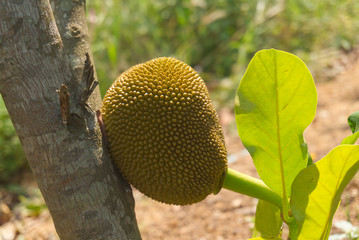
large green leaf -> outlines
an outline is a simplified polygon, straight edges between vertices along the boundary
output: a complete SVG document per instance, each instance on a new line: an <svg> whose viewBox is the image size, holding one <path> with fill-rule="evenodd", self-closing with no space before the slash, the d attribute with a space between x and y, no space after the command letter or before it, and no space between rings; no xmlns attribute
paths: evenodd
<svg viewBox="0 0 359 240"><path fill-rule="evenodd" d="M271 49L259 51L251 61L237 91L235 111L238 131L242 141L252 157L259 175L270 188L281 196L290 196L291 184L298 173L306 166L308 161L306 145L303 138L303 131L314 118L317 101L317 96L313 78L304 63L294 55L281 51Z"/></svg>
<svg viewBox="0 0 359 240"><path fill-rule="evenodd" d="M279 237L281 232L281 229L283 221L281 217L279 208L272 204L263 200L259 200L257 205L255 217L255 228L260 234L260 236L267 238Z"/></svg>
<svg viewBox="0 0 359 240"><path fill-rule="evenodd" d="M355 175L359 168L359 145L340 145L332 150L328 155L314 164L302 170L293 182L292 191L291 206L292 212L295 218L301 226L301 230L298 239L315 240L324 240L328 238L330 232L333 216L339 204L341 195L347 185Z"/></svg>

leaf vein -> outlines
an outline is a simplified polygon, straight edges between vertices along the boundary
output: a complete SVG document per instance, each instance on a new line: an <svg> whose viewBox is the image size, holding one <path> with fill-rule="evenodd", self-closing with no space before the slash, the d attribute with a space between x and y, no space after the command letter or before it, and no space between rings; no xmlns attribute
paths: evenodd
<svg viewBox="0 0 359 240"><path fill-rule="evenodd" d="M271 79L275 81L275 76L272 76L272 75L268 69L267 68L267 67L264 62L262 58L261 59L261 55L258 55L258 57L267 74L268 74Z"/></svg>
<svg viewBox="0 0 359 240"><path fill-rule="evenodd" d="M296 95L297 91L300 86L300 84L305 75L304 72L297 84L294 88L293 92L290 98L289 97L289 101L287 101L286 106L286 107L281 109L279 112L279 114L282 113L283 110L290 105L293 101L294 98L295 100L295 97L292 97ZM282 87L283 89L283 86Z"/></svg>
<svg viewBox="0 0 359 240"><path fill-rule="evenodd" d="M289 123L293 122L296 117L298 117L299 113L298 113L299 111L298 110L305 106L306 106L306 104L309 100L309 98L307 98L306 101L299 106L298 106L296 110L297 110L297 114L293 114L293 116L284 124L280 127L280 130L283 130L288 127L292 127L293 126Z"/></svg>
<svg viewBox="0 0 359 240"><path fill-rule="evenodd" d="M252 142L256 144L259 147L269 156L273 159L276 160L278 160L278 158L274 156L271 153L270 155L270 151L261 145L257 139L258 138L255 138L251 136L247 136L248 138L252 140Z"/></svg>
<svg viewBox="0 0 359 240"><path fill-rule="evenodd" d="M271 119L266 113L263 109L261 104L259 104L259 102L257 98L257 94L253 94L253 98L255 102L255 103L258 107L260 110L260 111L267 121L268 121L269 125L273 127L274 129L275 127L275 125L270 121ZM255 78L257 81L258 85L262 87L262 85L259 81L258 79L260 78ZM254 73L258 76L260 76L255 69Z"/></svg>
<svg viewBox="0 0 359 240"><path fill-rule="evenodd" d="M294 139L296 139L295 136L297 135L292 135L291 137L287 142L282 149L282 152L287 148Z"/></svg>
<svg viewBox="0 0 359 240"><path fill-rule="evenodd" d="M317 201L318 200L314 198L312 199L315 204L317 207L318 208L325 214L327 215L328 212L327 209L326 209L321 205L323 204L321 204ZM319 224L319 225L323 226L320 224ZM312 219L314 219L313 217Z"/></svg>
<svg viewBox="0 0 359 240"><path fill-rule="evenodd" d="M273 137L269 132L268 134L267 129L263 128L263 126L262 126L255 121L254 120L254 124L262 133L266 133L265 134L269 139L270 140L274 142L277 142L277 140L273 138Z"/></svg>
<svg viewBox="0 0 359 240"><path fill-rule="evenodd" d="M321 181L317 183L321 183L323 189L329 193L330 195L334 195L330 188L327 186L326 185L324 182ZM319 179L320 181L320 178Z"/></svg>

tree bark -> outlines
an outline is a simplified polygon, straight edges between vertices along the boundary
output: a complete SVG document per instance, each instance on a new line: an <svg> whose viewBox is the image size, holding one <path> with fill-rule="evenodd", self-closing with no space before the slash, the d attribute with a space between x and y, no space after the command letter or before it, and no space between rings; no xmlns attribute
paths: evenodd
<svg viewBox="0 0 359 240"><path fill-rule="evenodd" d="M53 0L50 5L49 0L0 0L0 91L20 140L33 173L52 216L58 234L61 239L129 239L134 240L141 239L134 214L134 202L131 189L114 168L110 161L109 155L103 140L95 112L99 109L101 102L98 86L94 91L90 90L94 82L88 82L91 59L86 58L87 53L91 56L89 49L84 0ZM63 98L60 105L59 88Z"/></svg>

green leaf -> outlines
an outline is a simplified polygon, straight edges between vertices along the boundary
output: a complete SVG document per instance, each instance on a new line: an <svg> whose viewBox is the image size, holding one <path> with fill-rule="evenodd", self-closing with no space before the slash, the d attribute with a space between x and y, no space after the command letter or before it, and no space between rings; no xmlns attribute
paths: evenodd
<svg viewBox="0 0 359 240"><path fill-rule="evenodd" d="M341 195L345 188L355 175L359 168L359 145L340 145L332 150L323 158L314 164L302 170L293 182L292 190L291 207L293 215L298 222L302 225L298 239L314 240L321 239L327 239L330 232L333 216L339 204Z"/></svg>
<svg viewBox="0 0 359 240"><path fill-rule="evenodd" d="M349 136L345 138L344 139L341 143L342 144L356 144L354 143L358 140L359 136L359 131L357 132L356 132Z"/></svg>
<svg viewBox="0 0 359 240"><path fill-rule="evenodd" d="M341 143L342 144L355 144L359 137L359 111L356 112L352 114L348 117L348 123L350 127L353 134L345 138Z"/></svg>
<svg viewBox="0 0 359 240"><path fill-rule="evenodd" d="M307 153L308 157L308 161L307 166L309 166L313 164L313 160L312 157L309 152Z"/></svg>
<svg viewBox="0 0 359 240"><path fill-rule="evenodd" d="M272 204L263 200L259 200L257 206L255 217L255 229L261 234L260 236L269 238L272 237L276 237L280 236L282 224L283 224L283 221L280 215L280 211L279 208Z"/></svg>
<svg viewBox="0 0 359 240"><path fill-rule="evenodd" d="M259 175L270 188L281 196L285 197L290 196L291 185L296 176L308 163L307 149L303 137L303 132L313 119L316 111L317 95L313 79L305 64L297 56L281 51L272 49L259 51L252 59L240 84L236 95L235 112L238 131L242 141L252 157Z"/></svg>
<svg viewBox="0 0 359 240"><path fill-rule="evenodd" d="M353 133L355 133L359 131L359 111L356 112L352 114L348 117L348 123Z"/></svg>

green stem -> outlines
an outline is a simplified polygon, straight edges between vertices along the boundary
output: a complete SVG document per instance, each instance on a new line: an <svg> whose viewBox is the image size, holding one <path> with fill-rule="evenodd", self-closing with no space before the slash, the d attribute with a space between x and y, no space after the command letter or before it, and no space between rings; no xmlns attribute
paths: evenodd
<svg viewBox="0 0 359 240"><path fill-rule="evenodd" d="M292 221L291 223L287 223L287 224L289 228L289 238L287 239L293 240L297 240L298 238L298 236L300 232L300 225L299 227L296 221Z"/></svg>
<svg viewBox="0 0 359 240"><path fill-rule="evenodd" d="M283 209L281 197L270 189L269 187L264 184L262 180L255 178L239 172L230 168L229 167L222 187L229 190L249 196L267 201L277 206L281 210Z"/></svg>

